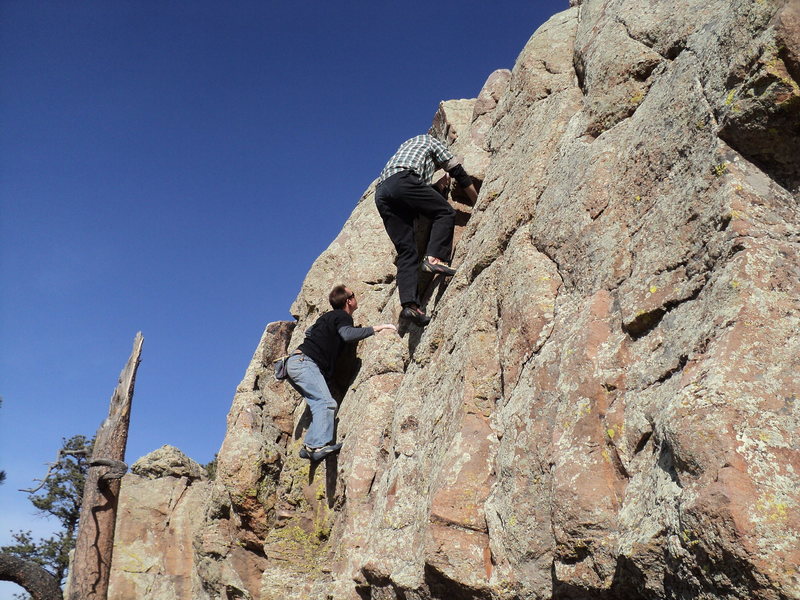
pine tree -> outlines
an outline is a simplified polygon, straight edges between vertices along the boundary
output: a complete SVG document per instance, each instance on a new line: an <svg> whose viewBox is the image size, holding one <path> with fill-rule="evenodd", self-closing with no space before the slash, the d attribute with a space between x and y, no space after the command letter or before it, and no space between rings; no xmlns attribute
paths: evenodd
<svg viewBox="0 0 800 600"><path fill-rule="evenodd" d="M20 531L11 534L16 543L0 548L0 553L7 553L39 564L63 583L68 569L70 551L74 548L86 475L93 442L80 434L68 439L64 439L58 461L52 467L40 490L29 495L29 500L43 514L55 517L61 523L61 530L50 537L34 540L30 531Z"/></svg>
<svg viewBox="0 0 800 600"><path fill-rule="evenodd" d="M210 480L216 480L217 468L218 454L215 454L213 459L208 463L202 466L206 471Z"/></svg>

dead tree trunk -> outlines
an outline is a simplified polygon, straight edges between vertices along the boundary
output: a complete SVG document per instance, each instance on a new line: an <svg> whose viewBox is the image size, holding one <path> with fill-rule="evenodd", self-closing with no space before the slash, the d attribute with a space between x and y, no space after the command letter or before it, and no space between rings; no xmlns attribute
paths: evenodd
<svg viewBox="0 0 800 600"><path fill-rule="evenodd" d="M36 563L8 554L0 554L0 580L13 582L24 588L31 596L33 600L62 600L62 593L59 582L54 576Z"/></svg>
<svg viewBox="0 0 800 600"><path fill-rule="evenodd" d="M131 355L119 378L119 383L111 398L108 417L98 429L89 470L85 482L78 533L69 581L68 600L107 600L108 587L113 547L117 505L121 478L125 471L124 459L136 373L140 360L143 338L140 331L135 338Z"/></svg>

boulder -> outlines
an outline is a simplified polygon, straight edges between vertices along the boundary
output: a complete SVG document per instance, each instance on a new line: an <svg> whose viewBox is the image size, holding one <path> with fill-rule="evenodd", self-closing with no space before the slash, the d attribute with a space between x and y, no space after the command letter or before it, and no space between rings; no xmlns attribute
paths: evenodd
<svg viewBox="0 0 800 600"><path fill-rule="evenodd" d="M185 455L178 449L169 445L165 445L136 461L131 467L131 472L143 478L152 479L167 477L179 478L184 477L191 480L207 479L207 473L200 465Z"/></svg>

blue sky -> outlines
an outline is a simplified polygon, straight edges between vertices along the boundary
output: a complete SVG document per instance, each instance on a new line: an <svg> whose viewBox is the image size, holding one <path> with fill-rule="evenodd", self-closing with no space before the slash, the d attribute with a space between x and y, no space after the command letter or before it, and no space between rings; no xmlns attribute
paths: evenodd
<svg viewBox="0 0 800 600"><path fill-rule="evenodd" d="M530 35L548 16L567 8L567 0L516 2L304 2L172 0L0 0L0 396L0 466L9 476L0 489L0 544L8 542L7 530L23 528L45 533L51 525L36 517L20 489L42 474L65 436L93 434L107 413L108 401L139 329L146 338L137 380L127 457L129 462L169 442L200 462L208 462L222 443L229 404L267 322L290 318L288 310L310 265L336 235L360 196L402 140L427 130L440 99L475 97L492 70L511 67Z"/></svg>

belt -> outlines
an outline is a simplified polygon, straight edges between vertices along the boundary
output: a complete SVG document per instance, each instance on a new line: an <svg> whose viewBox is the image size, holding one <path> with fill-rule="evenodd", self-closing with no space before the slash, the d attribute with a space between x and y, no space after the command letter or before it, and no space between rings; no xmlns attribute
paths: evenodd
<svg viewBox="0 0 800 600"><path fill-rule="evenodd" d="M390 179L396 176L407 174L413 174L420 178L420 175L416 173L416 171L410 168L406 168L395 172L389 175L379 182L376 186L376 188L384 183Z"/></svg>

